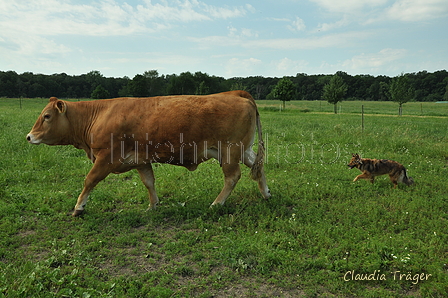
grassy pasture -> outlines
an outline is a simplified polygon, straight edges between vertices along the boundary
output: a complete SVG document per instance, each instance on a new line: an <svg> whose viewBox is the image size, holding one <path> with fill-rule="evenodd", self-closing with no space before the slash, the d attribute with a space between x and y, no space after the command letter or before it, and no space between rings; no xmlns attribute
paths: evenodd
<svg viewBox="0 0 448 298"><path fill-rule="evenodd" d="M135 171L119 175L112 174L95 188L86 207L86 212L80 219L69 216L82 187L83 180L91 165L84 152L68 146L31 146L24 139L47 100L24 99L20 110L19 99L0 99L0 149L3 154L0 164L0 297L444 297L448 296L448 207L447 198L448 147L448 110L445 104L425 103L413 103L404 104L403 117L397 117L397 104L381 102L342 102L342 114L332 115L332 106L324 102L288 102L286 111L279 111L280 102L263 101L259 103L267 151L266 173L273 197L267 201L262 199L246 168L238 185L223 207L208 208L222 187L223 180L219 165L212 161L203 164L194 172L168 165L155 165L157 188L161 203L158 209L147 212L147 192ZM355 151L365 157L394 159L405 165L416 184L411 187L401 185L396 190L385 176L379 177L373 186L365 181L352 182L359 170L348 170L346 165ZM360 107L365 104L365 131L361 131Z"/></svg>
<svg viewBox="0 0 448 298"><path fill-rule="evenodd" d="M338 104L338 113L361 114L363 105L365 114L388 115L398 115L398 104L394 102L355 101L344 101ZM412 116L448 116L448 103L422 102L410 102L403 105L403 115ZM327 113L334 113L334 106L324 101L291 101L286 103L287 110L298 110L302 112ZM274 111L276 110L280 110L281 105L281 101L263 100L258 102L261 109Z"/></svg>

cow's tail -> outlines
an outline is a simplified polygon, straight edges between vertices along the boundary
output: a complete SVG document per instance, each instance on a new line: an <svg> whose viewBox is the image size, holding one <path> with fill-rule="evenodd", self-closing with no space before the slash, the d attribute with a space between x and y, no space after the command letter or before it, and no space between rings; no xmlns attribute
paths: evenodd
<svg viewBox="0 0 448 298"><path fill-rule="evenodd" d="M263 170L265 153L265 149L264 142L262 136L262 130L259 112L256 109L256 123L258 134L258 149L256 157L254 163L251 168L250 177L254 180L259 180L263 175Z"/></svg>

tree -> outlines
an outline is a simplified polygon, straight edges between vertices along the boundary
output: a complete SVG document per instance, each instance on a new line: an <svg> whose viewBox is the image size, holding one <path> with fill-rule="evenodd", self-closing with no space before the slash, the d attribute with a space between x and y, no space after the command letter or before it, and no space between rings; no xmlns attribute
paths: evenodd
<svg viewBox="0 0 448 298"><path fill-rule="evenodd" d="M337 114L337 103L343 99L347 92L348 88L347 84L345 84L343 79L339 75L335 74L337 75L332 76L329 83L324 86L322 98L332 104L334 104L334 113Z"/></svg>
<svg viewBox="0 0 448 298"><path fill-rule="evenodd" d="M402 114L402 105L407 102L411 100L414 96L415 92L413 88L410 86L409 79L407 76L402 73L402 74L392 79L390 86L390 91L389 89L391 100L398 103L399 105L399 116L403 115Z"/></svg>
<svg viewBox="0 0 448 298"><path fill-rule="evenodd" d="M199 85L196 90L196 95L205 95L209 94L209 87L207 86L206 85L205 81L202 81Z"/></svg>
<svg viewBox="0 0 448 298"><path fill-rule="evenodd" d="M110 97L110 95L108 91L101 85L98 85L92 93L91 96L92 99L105 99Z"/></svg>
<svg viewBox="0 0 448 298"><path fill-rule="evenodd" d="M170 76L166 76L169 81L167 87L167 93L171 95L194 94L195 94L196 88L194 77L192 73L190 72L184 72L179 75L174 74Z"/></svg>
<svg viewBox="0 0 448 298"><path fill-rule="evenodd" d="M91 84L91 90L93 90L99 85L101 85L102 81L104 78L100 71L94 70L93 70L86 74L86 78L87 82Z"/></svg>
<svg viewBox="0 0 448 298"><path fill-rule="evenodd" d="M448 77L444 79L444 83L446 84L445 91L444 96L443 94L443 99L444 101L448 101Z"/></svg>
<svg viewBox="0 0 448 298"><path fill-rule="evenodd" d="M295 87L294 83L288 78L286 77L282 77L277 84L273 89L271 93L272 93L273 97L283 102L283 109L285 109L285 102L288 101L292 100L294 95Z"/></svg>
<svg viewBox="0 0 448 298"><path fill-rule="evenodd" d="M157 70L150 70L144 72L143 76L146 80L147 95L145 96L152 96L161 95L162 91L161 92L162 86L162 78L159 77L159 74Z"/></svg>
<svg viewBox="0 0 448 298"><path fill-rule="evenodd" d="M242 80L238 80L238 81L233 82L230 88L231 91L236 90L241 90L245 91L247 90L247 86L245 86L242 82Z"/></svg>
<svg viewBox="0 0 448 298"><path fill-rule="evenodd" d="M390 91L389 85L385 82L381 81L380 84L379 94L381 102L382 101L386 101L390 100L390 96L389 89Z"/></svg>
<svg viewBox="0 0 448 298"><path fill-rule="evenodd" d="M129 83L129 91L132 96L137 97L144 97L148 96L147 80L144 75L138 74L134 76L134 78Z"/></svg>

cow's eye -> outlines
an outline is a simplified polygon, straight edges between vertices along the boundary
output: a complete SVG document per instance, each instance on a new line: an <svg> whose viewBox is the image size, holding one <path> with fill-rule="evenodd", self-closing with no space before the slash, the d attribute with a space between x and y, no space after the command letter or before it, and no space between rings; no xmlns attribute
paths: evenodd
<svg viewBox="0 0 448 298"><path fill-rule="evenodd" d="M51 115L49 114L45 114L44 116L44 120L49 120L51 117Z"/></svg>

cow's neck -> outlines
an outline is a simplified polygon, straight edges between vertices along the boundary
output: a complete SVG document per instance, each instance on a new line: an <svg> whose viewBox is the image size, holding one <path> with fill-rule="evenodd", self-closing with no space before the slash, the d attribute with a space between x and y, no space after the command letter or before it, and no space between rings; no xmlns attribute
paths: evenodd
<svg viewBox="0 0 448 298"><path fill-rule="evenodd" d="M67 116L70 123L70 133L68 137L68 143L76 147L76 148L85 150L88 155L91 150L90 146L92 137L91 135L91 131L94 124L99 114L103 110L104 104L100 101L91 101L87 102L74 102L68 103Z"/></svg>

